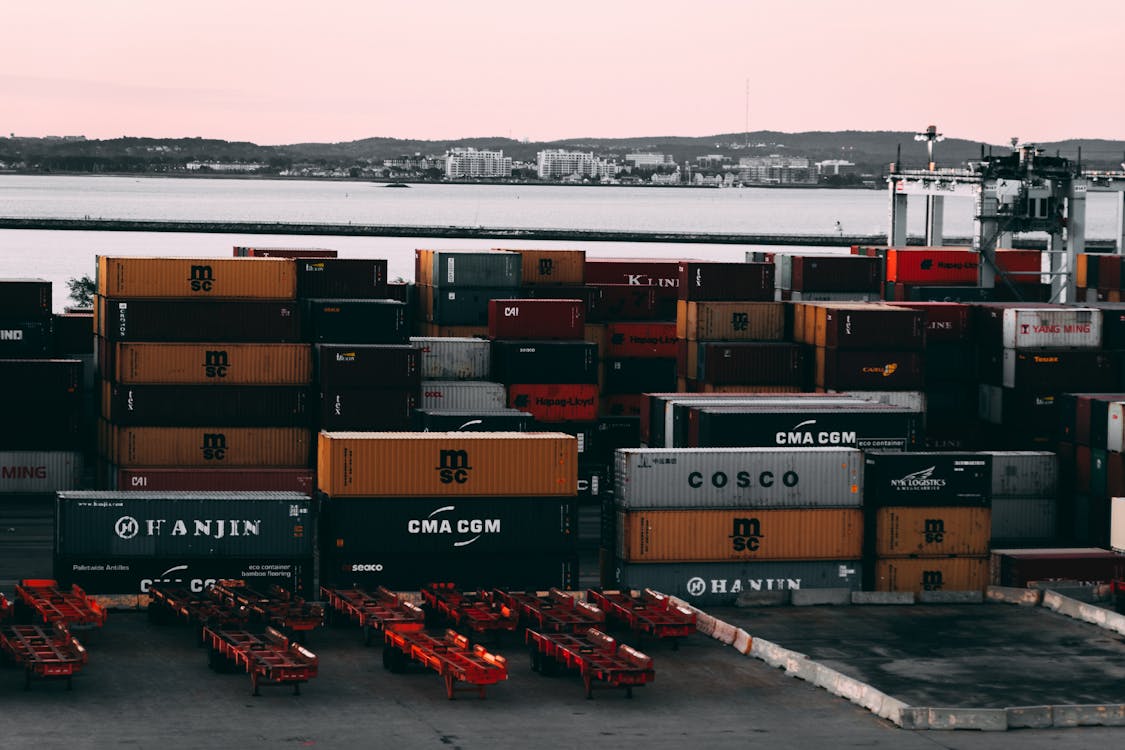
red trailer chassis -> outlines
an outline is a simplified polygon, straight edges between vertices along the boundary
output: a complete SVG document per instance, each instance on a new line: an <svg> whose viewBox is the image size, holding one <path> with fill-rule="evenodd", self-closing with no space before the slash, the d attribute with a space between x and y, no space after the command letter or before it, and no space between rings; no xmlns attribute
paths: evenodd
<svg viewBox="0 0 1125 750"><path fill-rule="evenodd" d="M438 673L442 677L448 699L453 700L456 692L474 691L484 700L486 687L508 679L507 660L502 656L489 652L479 644L470 647L468 638L449 629L441 640L421 631L407 632L384 630L383 667L394 673L404 672L408 659Z"/></svg>
<svg viewBox="0 0 1125 750"><path fill-rule="evenodd" d="M416 605L405 600L381 586L373 593L358 588L346 589L321 586L322 596L331 609L355 622L363 629L365 645L370 645L374 632L390 630L407 631L421 631L424 627L424 612Z"/></svg>
<svg viewBox="0 0 1125 750"><path fill-rule="evenodd" d="M519 614L526 627L534 627L542 631L584 633L603 624L605 620L605 613L594 605L585 603L553 587L545 595L520 591L514 592L495 590L492 595L498 600Z"/></svg>
<svg viewBox="0 0 1125 750"><path fill-rule="evenodd" d="M452 583L432 583L424 586L421 592L427 608L435 614L453 623L454 627L464 627L476 633L514 631L519 625L519 614L505 603L497 601L492 595L475 592L459 592Z"/></svg>
<svg viewBox="0 0 1125 750"><path fill-rule="evenodd" d="M655 674L651 658L595 629L588 630L582 637L569 633L543 633L528 629L525 636L530 649L532 670L550 676L560 668L577 670L582 677L587 699L591 699L595 686L615 688L623 688L630 699L634 687L641 687L654 680Z"/></svg>
<svg viewBox="0 0 1125 750"><path fill-rule="evenodd" d="M244 626L248 619L248 613L242 608L231 607L208 593L200 594L187 589L161 586L152 586L149 591L150 601L148 610L151 622L161 622L167 617L181 619L199 628L201 642L203 626L208 625L230 628L236 628Z"/></svg>
<svg viewBox="0 0 1125 750"><path fill-rule="evenodd" d="M0 594L0 625L11 619L13 614L13 610L11 602L2 594Z"/></svg>
<svg viewBox="0 0 1125 750"><path fill-rule="evenodd" d="M33 677L44 678L66 678L67 690L72 689L72 679L88 661L87 651L69 632L63 624L57 622L49 628L32 625L14 625L0 628L0 650L25 670L25 689L30 689Z"/></svg>
<svg viewBox="0 0 1125 750"><path fill-rule="evenodd" d="M696 631L696 613L675 603L664 595L645 588L638 597L624 591L588 589L587 600L603 610L611 618L623 623L636 632L660 639L672 638L674 649L678 647L678 638L690 635Z"/></svg>
<svg viewBox="0 0 1125 750"><path fill-rule="evenodd" d="M273 628L267 628L264 635L238 630L227 630L205 626L203 630L203 638L211 646L210 665L217 670L222 670L225 661L243 669L250 674L254 696L259 696L261 686L292 685L295 695L300 695L300 684L307 682L318 674L318 657L304 647L294 642Z"/></svg>
<svg viewBox="0 0 1125 750"><path fill-rule="evenodd" d="M211 593L217 600L233 608L244 608L251 618L302 635L324 624L324 610L321 605L309 602L278 586L271 586L268 592L261 592L250 587L243 580L219 580L212 586Z"/></svg>
<svg viewBox="0 0 1125 750"><path fill-rule="evenodd" d="M95 601L89 598L79 586L73 585L69 591L59 589L57 581L48 579L24 579L15 588L17 599L36 613L45 624L61 623L69 627L89 628L102 627L106 621L106 611Z"/></svg>

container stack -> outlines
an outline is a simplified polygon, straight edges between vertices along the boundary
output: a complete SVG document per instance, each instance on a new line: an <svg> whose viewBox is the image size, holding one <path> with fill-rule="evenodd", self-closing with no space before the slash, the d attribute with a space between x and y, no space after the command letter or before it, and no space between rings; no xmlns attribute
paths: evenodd
<svg viewBox="0 0 1125 750"><path fill-rule="evenodd" d="M991 544L992 548L1045 547L1057 545L1060 537L1058 456L1054 452L1016 451L988 451L992 461Z"/></svg>
<svg viewBox="0 0 1125 750"><path fill-rule="evenodd" d="M775 253L773 259L776 269L777 291L776 298L785 301L873 301L882 299L882 267L879 258L855 255L809 255L785 253Z"/></svg>
<svg viewBox="0 0 1125 750"><path fill-rule="evenodd" d="M589 316L590 322L635 322L670 321L675 319L679 280L679 259L591 258L587 257L585 264L585 284L594 289L596 297L596 315Z"/></svg>
<svg viewBox="0 0 1125 750"><path fill-rule="evenodd" d="M101 401L98 437L102 486L122 490L171 491L311 491L312 364L310 346L304 343L294 261L283 259L245 259L118 258L98 257L97 346Z"/></svg>
<svg viewBox="0 0 1125 750"><path fill-rule="evenodd" d="M979 301L992 299L991 290L979 288L980 253L968 248L937 247L892 248L877 249L873 254L882 257L884 266L884 299L890 301ZM864 248L859 248L859 254L864 254Z"/></svg>
<svg viewBox="0 0 1125 750"><path fill-rule="evenodd" d="M864 559L868 573L865 590L913 592L949 590L982 591L988 582L991 527L992 456L984 453L892 452L871 451L866 453L864 504L867 542Z"/></svg>
<svg viewBox="0 0 1125 750"><path fill-rule="evenodd" d="M742 596L783 596L790 590L804 588L843 588L857 591L861 580L863 469L863 455L855 449L824 448L795 451L772 448L734 448L726 449L639 449L618 451L615 478L615 563L611 585L636 589L651 588L680 597L697 606L734 604Z"/></svg>
<svg viewBox="0 0 1125 750"><path fill-rule="evenodd" d="M4 415L4 429L0 431L0 495L50 493L79 487L83 479L84 463L83 449L87 443L83 406L84 367L77 358L52 358L52 291L50 282L39 279L0 280L0 410Z"/></svg>
<svg viewBox="0 0 1125 750"><path fill-rule="evenodd" d="M428 337L466 337L487 335L488 304L491 299L509 299L519 297L522 277L522 255L513 252L489 251L484 252L417 249L415 253L415 279L418 304L416 334Z"/></svg>
<svg viewBox="0 0 1125 750"><path fill-rule="evenodd" d="M1125 495L1125 427L1125 393L1121 392L1062 394L1059 398L1059 442L1054 445L1059 457L1060 493L1060 536L1077 544L1105 545L1108 540L1110 498Z"/></svg>
<svg viewBox="0 0 1125 750"><path fill-rule="evenodd" d="M320 573L322 585L386 586L395 590L415 590L430 581L451 581L463 588L500 586L532 590L576 586L575 527L577 439L560 433L320 433L318 445L318 483L321 498Z"/></svg>

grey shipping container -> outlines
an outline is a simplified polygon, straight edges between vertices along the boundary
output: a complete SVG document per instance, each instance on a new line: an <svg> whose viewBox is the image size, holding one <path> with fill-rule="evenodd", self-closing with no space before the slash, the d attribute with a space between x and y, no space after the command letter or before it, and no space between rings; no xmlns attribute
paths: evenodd
<svg viewBox="0 0 1125 750"><path fill-rule="evenodd" d="M432 275L430 283L435 287L441 288L452 287L492 287L515 288L520 286L522 278L522 256L517 253L494 252L434 251L432 257Z"/></svg>
<svg viewBox="0 0 1125 750"><path fill-rule="evenodd" d="M767 508L860 507L863 495L863 454L860 450L845 448L811 448L797 451L787 448L738 448L704 449L624 449L616 451L615 496L618 506L625 509L714 509L738 507Z"/></svg>
<svg viewBox="0 0 1125 750"><path fill-rule="evenodd" d="M491 341L482 339L459 337L444 338L434 337L412 337L409 342L421 351L421 368L423 380L486 380L490 377L491 367Z"/></svg>
<svg viewBox="0 0 1125 750"><path fill-rule="evenodd" d="M512 299L522 296L519 289L503 287L457 286L453 288L421 286L419 290L428 321L443 326L463 325L472 326L487 326L489 302L494 299Z"/></svg>
<svg viewBox="0 0 1125 750"><path fill-rule="evenodd" d="M461 410L495 410L508 408L506 389L503 384L483 381L449 381L423 380L422 385L422 395L419 408L426 409Z"/></svg>
<svg viewBox="0 0 1125 750"><path fill-rule="evenodd" d="M165 585L201 593L218 580L227 579L245 580L252 588L264 591L275 585L307 598L315 598L313 556L289 557L254 556L250 557L191 557L175 554L145 557L115 557L98 555L70 556L56 554L54 558L54 577L64 587L78 585L91 595L127 595L148 594L153 585Z"/></svg>
<svg viewBox="0 0 1125 750"><path fill-rule="evenodd" d="M0 451L0 494L25 494L48 493L77 489L81 486L84 465L82 453L65 451Z"/></svg>
<svg viewBox="0 0 1125 750"><path fill-rule="evenodd" d="M62 492L57 495L55 523L55 553L64 557L106 556L114 558L131 557L298 557L312 554L315 520L313 502L306 494L277 492L155 493L134 491L130 492Z"/></svg>
<svg viewBox="0 0 1125 750"><path fill-rule="evenodd" d="M1006 496L992 498L991 537L994 545L1002 541L1007 547L1021 540L1040 542L1057 538L1058 510L1058 500L1054 497L1017 497Z"/></svg>
<svg viewBox="0 0 1125 750"><path fill-rule="evenodd" d="M695 606L722 606L735 604L740 596L774 592L786 592L803 589L840 588L854 591L859 589L863 571L859 561L812 561L770 562L739 562L660 564L632 564L618 562L613 569L613 580L606 583L617 587L633 589L650 588L682 599Z"/></svg>
<svg viewBox="0 0 1125 750"><path fill-rule="evenodd" d="M992 491L994 499L998 497L1016 497L1020 498L1041 497L1055 498L1058 486L1058 455L1052 452L1026 451L988 451L992 458Z"/></svg>
<svg viewBox="0 0 1125 750"><path fill-rule="evenodd" d="M490 431L517 432L528 431L534 423L534 417L530 413L515 409L478 410L430 409L415 409L415 430L436 432L455 431L470 431L485 432Z"/></svg>

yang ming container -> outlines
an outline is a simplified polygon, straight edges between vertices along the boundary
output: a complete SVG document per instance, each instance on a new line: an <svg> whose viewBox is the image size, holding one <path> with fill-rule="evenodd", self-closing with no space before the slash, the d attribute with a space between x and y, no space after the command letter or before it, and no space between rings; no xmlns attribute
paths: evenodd
<svg viewBox="0 0 1125 750"><path fill-rule="evenodd" d="M642 590L648 588L682 599L694 606L727 606L735 604L741 596L812 589L831 589L859 590L862 579L862 566L858 560L819 561L752 561L693 563L638 563L618 562L613 569L612 580L606 581L605 586Z"/></svg>
<svg viewBox="0 0 1125 750"><path fill-rule="evenodd" d="M472 410L495 410L508 408L508 393L503 384L484 381L459 381L423 380L421 386L421 394L420 409Z"/></svg>
<svg viewBox="0 0 1125 750"><path fill-rule="evenodd" d="M208 341L285 343L303 341L300 308L295 301L269 300L192 299L120 299L97 297L97 334L111 341L143 341L204 342Z"/></svg>
<svg viewBox="0 0 1125 750"><path fill-rule="evenodd" d="M522 263L520 254L501 251L448 251L416 250L416 283L441 289L464 287L478 287L519 288L522 277Z"/></svg>
<svg viewBox="0 0 1125 750"><path fill-rule="evenodd" d="M123 427L109 426L107 435L108 449L106 457L113 463L129 467L152 466L208 467L241 466L307 467L310 460L310 430L298 428L168 427Z"/></svg>
<svg viewBox="0 0 1125 750"><path fill-rule="evenodd" d="M1001 346L1012 349L1047 349L1051 348L1100 349L1102 341L1102 312L1089 308L1007 308L999 311L1002 316Z"/></svg>
<svg viewBox="0 0 1125 750"><path fill-rule="evenodd" d="M868 507L905 506L988 506L992 493L993 473L992 456L986 453L898 452L868 451L865 455L865 481L864 504Z"/></svg>
<svg viewBox="0 0 1125 750"><path fill-rule="evenodd" d="M937 556L953 555L960 556L988 555L991 533L991 509L979 507L883 507L876 512L875 550L880 557Z"/></svg>
<svg viewBox="0 0 1125 750"><path fill-rule="evenodd" d="M314 418L310 392L306 386L230 386L219 388L199 386L123 385L102 381L101 416L120 426L203 426L217 424L235 427L309 426Z"/></svg>
<svg viewBox="0 0 1125 750"><path fill-rule="evenodd" d="M297 293L300 298L368 299L387 299L387 259L298 259L295 264L297 273Z"/></svg>
<svg viewBox="0 0 1125 750"><path fill-rule="evenodd" d="M73 451L6 451L0 451L0 495L13 494L36 494L78 489L82 484L84 464L82 453Z"/></svg>
<svg viewBox="0 0 1125 750"><path fill-rule="evenodd" d="M311 341L321 343L366 344L394 344L407 343L409 336L405 304L396 300L378 299L307 299L305 311L306 330Z"/></svg>
<svg viewBox="0 0 1125 750"><path fill-rule="evenodd" d="M303 385L312 382L311 347L306 344L161 343L142 343L124 342L116 344L115 367L116 381L123 384L184 385Z"/></svg>
<svg viewBox="0 0 1125 750"><path fill-rule="evenodd" d="M491 341L475 338L411 337L410 344L420 350L422 378L428 380L488 380L491 372Z"/></svg>
<svg viewBox="0 0 1125 750"><path fill-rule="evenodd" d="M273 299L296 299L296 276L294 262L288 259L190 258L120 257L98 256L97 293L102 296L127 298L142 297Z"/></svg>

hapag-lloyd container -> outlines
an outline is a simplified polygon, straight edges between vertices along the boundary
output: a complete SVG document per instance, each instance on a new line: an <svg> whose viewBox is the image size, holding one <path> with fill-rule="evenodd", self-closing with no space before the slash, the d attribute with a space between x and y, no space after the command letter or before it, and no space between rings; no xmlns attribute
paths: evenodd
<svg viewBox="0 0 1125 750"><path fill-rule="evenodd" d="M518 288L522 278L522 257L516 253L500 251L454 251L416 250L416 267L415 280L418 285L432 286L436 288L475 287Z"/></svg>
<svg viewBox="0 0 1125 750"><path fill-rule="evenodd" d="M785 339L785 305L778 302L754 302L738 301L716 302L700 302L680 300L677 304L676 330L678 338L693 341L717 340L728 341L736 340L779 341Z"/></svg>
<svg viewBox="0 0 1125 750"><path fill-rule="evenodd" d="M117 382L126 384L271 385L302 385L310 383L312 378L311 347L307 344L154 343L121 342L116 344L114 370Z"/></svg>
<svg viewBox="0 0 1125 750"><path fill-rule="evenodd" d="M994 502L997 498L1004 497L1030 498L1035 497L1055 497L1057 493L1059 457L1055 452L1025 451L988 451L992 464L991 490Z"/></svg>
<svg viewBox="0 0 1125 750"><path fill-rule="evenodd" d="M858 507L862 504L864 480L863 455L859 450L844 448L809 448L799 451L782 448L706 448L702 449L618 449L615 456L615 500L620 508L630 510L653 509L721 509L735 506L749 508Z"/></svg>
<svg viewBox="0 0 1125 750"><path fill-rule="evenodd" d="M299 303L292 301L276 300L190 299L117 299L98 296L95 302L97 310L97 334L111 341L238 342L259 342L282 343L303 341L302 320Z"/></svg>
<svg viewBox="0 0 1125 750"><path fill-rule="evenodd" d="M755 508L720 510L642 510L617 512L617 557L626 562L705 562L729 560L836 560L861 558L863 545L863 512L859 509L800 509L764 510Z"/></svg>
<svg viewBox="0 0 1125 750"><path fill-rule="evenodd" d="M940 248L920 248L887 249L885 261L885 277L887 281L911 284L935 285L960 284L975 284L978 280L980 253L970 250L960 250Z"/></svg>
<svg viewBox="0 0 1125 750"><path fill-rule="evenodd" d="M1089 308L1008 308L1003 310L1002 346L1011 349L1035 349L1066 348L1099 349L1102 343L1102 315L1100 310Z"/></svg>
<svg viewBox="0 0 1125 750"><path fill-rule="evenodd" d="M279 467L308 467L310 458L310 430L300 428L168 427L121 427L110 425L106 427L107 449L105 458L122 466L137 467L175 466L184 467L264 466Z"/></svg>
<svg viewBox="0 0 1125 750"><path fill-rule="evenodd" d="M421 364L421 352L413 344L399 345L358 345L320 344L313 347L314 369L316 380L322 387L343 388L418 388L422 379Z"/></svg>
<svg viewBox="0 0 1125 750"><path fill-rule="evenodd" d="M522 281L523 286L581 285L585 283L585 266L586 254L585 250L493 248L493 252L508 252L521 255Z"/></svg>
<svg viewBox="0 0 1125 750"><path fill-rule="evenodd" d="M306 426L312 424L314 412L310 390L304 386L245 386L235 385L219 388L202 386L122 385L102 380L101 413L102 418L121 426L203 426L220 423L231 427Z"/></svg>
<svg viewBox="0 0 1125 750"><path fill-rule="evenodd" d="M727 606L735 604L742 594L752 595L767 592L785 592L806 589L836 588L854 591L859 589L864 574L859 559L827 561L752 561L697 563L617 563L613 570L612 586L641 590L648 588L680 598L695 606Z"/></svg>
<svg viewBox="0 0 1125 750"><path fill-rule="evenodd" d="M585 334L586 315L585 304L582 300L541 298L526 299L489 300L488 305L489 337L493 339L548 339L581 340Z"/></svg>
<svg viewBox="0 0 1125 750"><path fill-rule="evenodd" d="M969 556L988 555L991 535L991 509L979 507L883 507L875 513L875 550L880 557L907 556L942 556L946 555Z"/></svg>
<svg viewBox="0 0 1125 750"><path fill-rule="evenodd" d="M598 388L596 384L546 384L534 383L530 384L514 383L508 386L508 407L529 412L540 422L559 422L592 421L596 419L598 414Z"/></svg>
<svg viewBox="0 0 1125 750"><path fill-rule="evenodd" d="M186 469L153 467L149 468L119 468L112 474L113 489L121 491L174 492L295 492L305 495L312 495L316 490L313 472L307 468L261 468L245 467L237 469Z"/></svg>
<svg viewBox="0 0 1125 750"><path fill-rule="evenodd" d="M495 410L508 408L508 392L503 384L485 381L439 380L423 380L421 386L421 399L419 408L426 409L465 410Z"/></svg>
<svg viewBox="0 0 1125 750"><path fill-rule="evenodd" d="M36 494L78 489L82 484L84 464L82 452L69 451L6 451L0 451L0 494Z"/></svg>
<svg viewBox="0 0 1125 750"><path fill-rule="evenodd" d="M296 299L296 272L293 260L276 258L190 258L120 257L98 256L97 293L102 296L127 298L146 297L276 299Z"/></svg>
<svg viewBox="0 0 1125 750"><path fill-rule="evenodd" d="M415 496L572 496L576 494L577 460L577 441L573 436L556 433L435 433L342 433L320 432L318 438L317 476L319 489L330 497Z"/></svg>
<svg viewBox="0 0 1125 750"><path fill-rule="evenodd" d="M675 358L677 354L677 344L676 323L644 322L612 322L607 325L607 348L600 355L605 358Z"/></svg>
<svg viewBox="0 0 1125 750"><path fill-rule="evenodd" d="M484 339L460 337L441 338L437 337L411 337L410 344L420 350L422 378L426 380L488 380L491 372L491 342Z"/></svg>
<svg viewBox="0 0 1125 750"><path fill-rule="evenodd" d="M683 300L711 301L742 300L768 301L774 298L774 267L772 263L757 263L751 262L737 263L680 261L677 267L679 298Z"/></svg>
<svg viewBox="0 0 1125 750"><path fill-rule="evenodd" d="M938 558L890 558L877 560L875 567L875 591L910 592L918 594L924 591L983 591L988 584L989 562L988 557L942 557Z"/></svg>
<svg viewBox="0 0 1125 750"><path fill-rule="evenodd" d="M304 298L367 299L387 299L387 259L308 259L296 260L298 296Z"/></svg>

